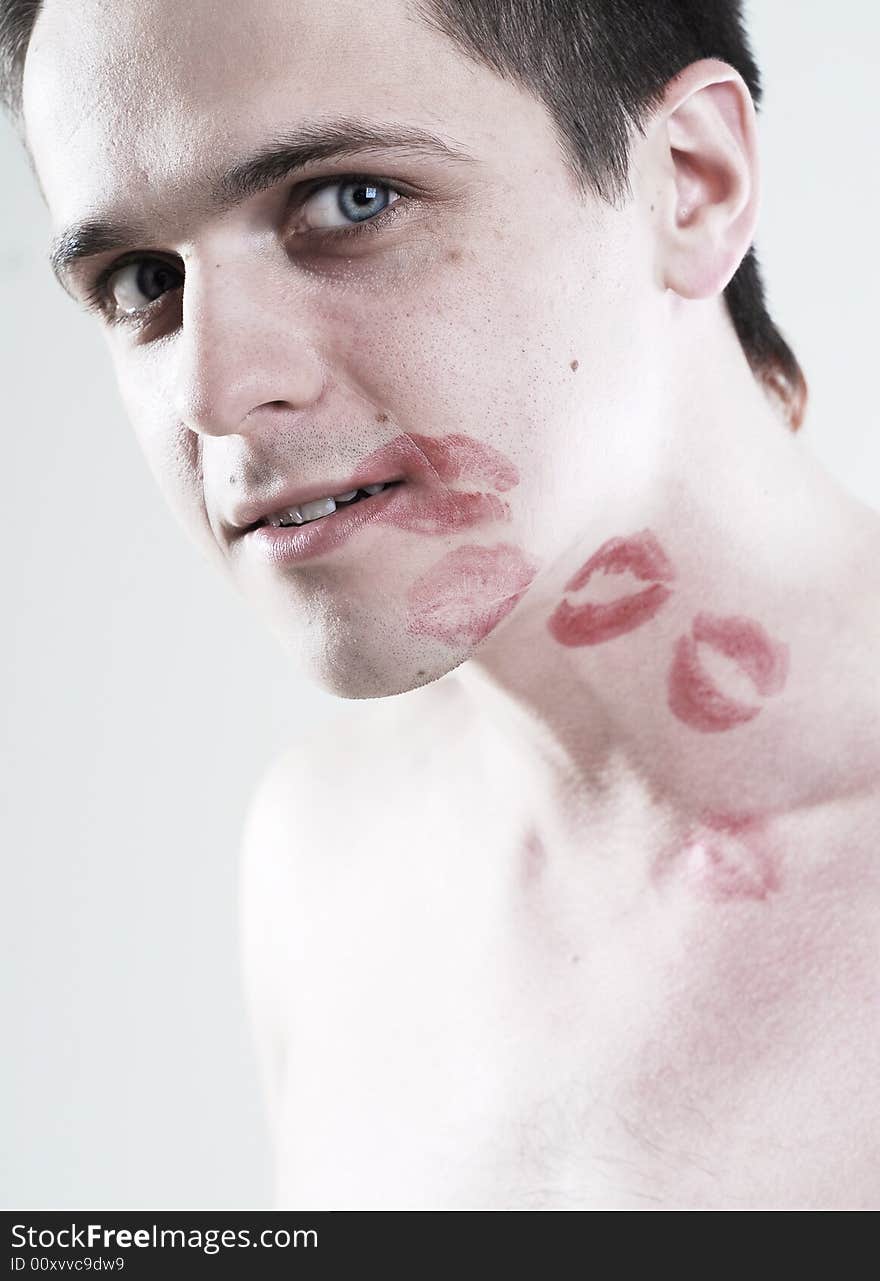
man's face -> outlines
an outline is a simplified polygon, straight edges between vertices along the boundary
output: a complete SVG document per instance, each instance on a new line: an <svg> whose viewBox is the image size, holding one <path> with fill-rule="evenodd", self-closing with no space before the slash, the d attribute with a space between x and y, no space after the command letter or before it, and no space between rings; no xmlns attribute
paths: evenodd
<svg viewBox="0 0 880 1281"><path fill-rule="evenodd" d="M24 124L57 234L76 223L98 222L100 234L65 242L66 285L78 298L103 287L103 325L127 409L152 469L177 515L327 687L349 697L411 689L454 668L516 608L544 607L541 584L561 555L630 507L650 465L644 409L649 394L650 244L638 200L621 212L578 196L544 108L528 94L467 60L399 0L314 4L304 0L260 0L249 6L166 0L46 0L35 30L25 71ZM404 484L290 531L270 526L242 533L262 513L288 507L290 495L333 496L346 479L366 474ZM314 157L295 172L248 163L338 123L370 127L378 141L355 154ZM433 134L447 150L382 145L382 135Z"/></svg>

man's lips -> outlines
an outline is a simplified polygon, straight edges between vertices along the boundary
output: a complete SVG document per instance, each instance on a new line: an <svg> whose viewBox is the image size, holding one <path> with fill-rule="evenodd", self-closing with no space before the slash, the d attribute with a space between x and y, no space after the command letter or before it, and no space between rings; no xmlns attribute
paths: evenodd
<svg viewBox="0 0 880 1281"><path fill-rule="evenodd" d="M651 585L642 590L608 602L586 602L575 606L563 598L546 624L554 638L565 646L576 647L600 644L634 630L655 616L672 592L664 583L675 579L675 571L655 536L648 529L627 538L611 538L581 566L565 586L567 593L582 590L596 572L616 574L627 572Z"/></svg>
<svg viewBox="0 0 880 1281"><path fill-rule="evenodd" d="M460 432L441 437L401 434L364 457L353 474L339 481L323 481L304 486L280 488L237 504L227 525L233 538L254 529L269 516L305 502L392 480L415 482L407 503L396 510L394 524L414 532L443 533L464 529L491 520L509 520L509 505L497 495L519 484L519 471L507 457L492 447ZM451 490L447 486L464 479L479 487L471 491Z"/></svg>
<svg viewBox="0 0 880 1281"><path fill-rule="evenodd" d="M759 695L768 696L781 692L787 680L789 657L788 646L772 639L756 621L740 616L721 618L700 612L693 620L691 634L679 637L668 679L668 704L676 717L692 728L705 732L721 732L751 721L760 713L762 707L744 703L729 697L719 690L701 664L697 646L701 642L733 660L750 680Z"/></svg>

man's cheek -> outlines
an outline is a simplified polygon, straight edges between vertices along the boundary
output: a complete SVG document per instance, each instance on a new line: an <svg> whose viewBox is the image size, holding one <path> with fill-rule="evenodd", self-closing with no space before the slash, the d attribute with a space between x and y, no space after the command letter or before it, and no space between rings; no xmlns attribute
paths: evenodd
<svg viewBox="0 0 880 1281"><path fill-rule="evenodd" d="M407 594L407 631L414 637L430 637L444 642L453 648L477 643L486 637L519 602L538 571L538 564L516 544L501 542L490 546L469 544L457 547L443 556L412 584Z"/></svg>
<svg viewBox="0 0 880 1281"><path fill-rule="evenodd" d="M416 276L382 270L353 276L346 288L326 288L315 302L311 330L329 369L343 382L353 383L371 404L394 404L424 413L426 404L439 408L474 399L494 401L496 379L507 386L523 363L524 339L516 336L518 322L525 332L534 321L534 297L530 299L531 321L525 321L526 303L519 321L511 309L510 286L499 287L498 273L474 264L462 249L434 253L431 264Z"/></svg>
<svg viewBox="0 0 880 1281"><path fill-rule="evenodd" d="M169 413L167 407L135 397L125 397L126 410L142 453L164 499L175 517L196 543L212 554L218 549L210 528L204 497L204 488L198 435L184 426Z"/></svg>

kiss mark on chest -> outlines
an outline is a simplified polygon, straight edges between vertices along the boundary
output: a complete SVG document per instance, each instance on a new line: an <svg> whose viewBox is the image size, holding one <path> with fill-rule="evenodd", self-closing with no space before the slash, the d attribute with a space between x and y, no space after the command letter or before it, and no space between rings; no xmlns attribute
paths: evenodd
<svg viewBox="0 0 880 1281"><path fill-rule="evenodd" d="M665 852L655 865L654 876L658 884L674 880L684 884L697 896L717 902L744 900L763 901L781 888L778 858L765 820L757 817L716 814L706 814L686 832L683 841Z"/></svg>

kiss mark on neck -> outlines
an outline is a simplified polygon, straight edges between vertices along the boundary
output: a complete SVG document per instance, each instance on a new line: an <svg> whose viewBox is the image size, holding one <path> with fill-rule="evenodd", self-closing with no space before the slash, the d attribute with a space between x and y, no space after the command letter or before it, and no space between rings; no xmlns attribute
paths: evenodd
<svg viewBox="0 0 880 1281"><path fill-rule="evenodd" d="M672 593L665 584L676 577L674 568L653 533L648 529L627 538L618 537L608 540L583 564L564 587L568 594L585 588L595 573L616 574L628 573L651 584L641 591L625 595L609 602L587 601L576 606L563 598L546 624L557 643L570 647L597 645L632 631L652 619Z"/></svg>
<svg viewBox="0 0 880 1281"><path fill-rule="evenodd" d="M700 612L693 620L691 634L678 639L668 680L668 705L676 717L691 728L704 732L722 732L751 721L763 710L760 706L744 703L723 694L700 663L698 644L703 643L735 661L761 696L779 694L785 686L789 663L788 646L773 640L756 621L740 616L721 618Z"/></svg>

